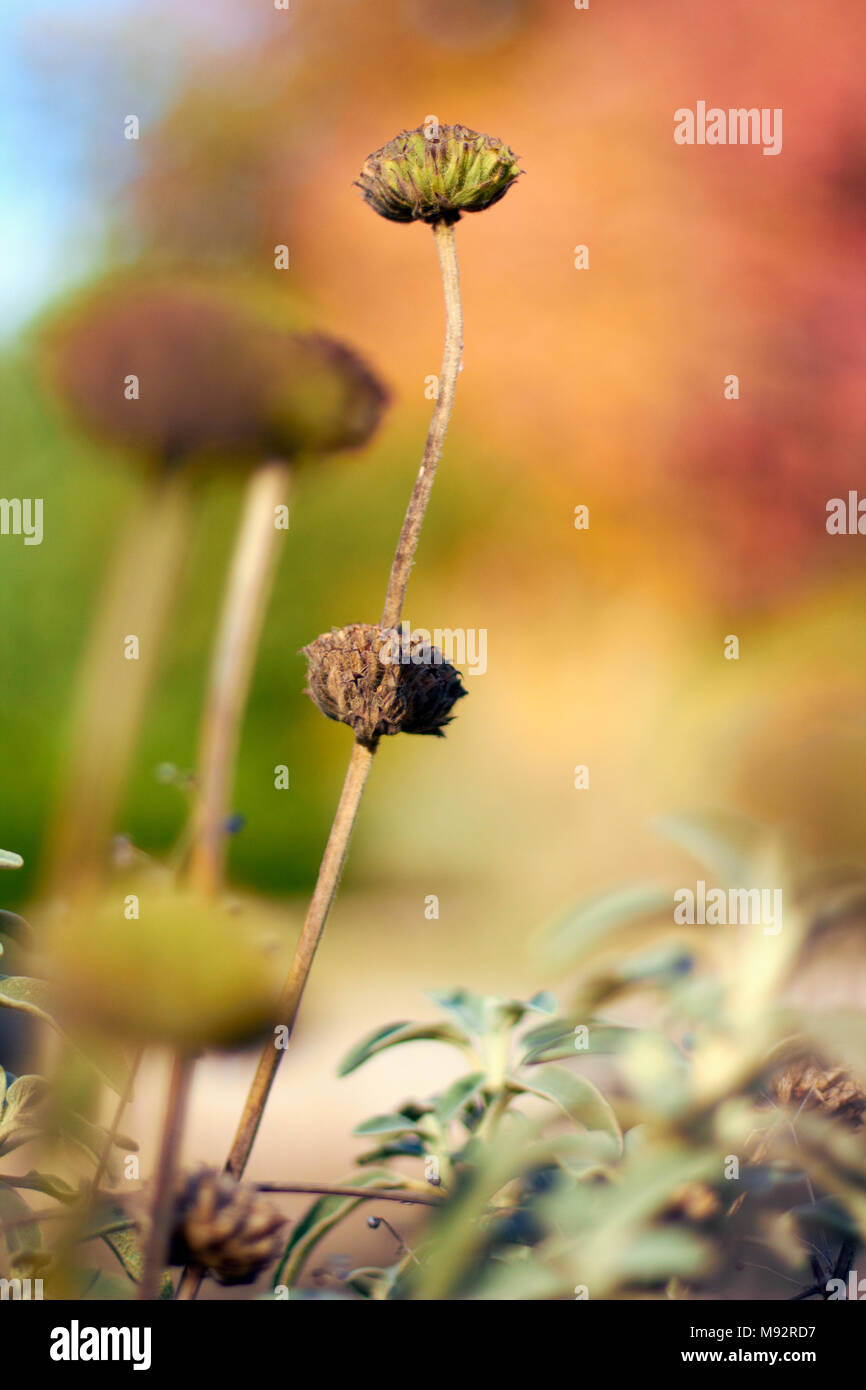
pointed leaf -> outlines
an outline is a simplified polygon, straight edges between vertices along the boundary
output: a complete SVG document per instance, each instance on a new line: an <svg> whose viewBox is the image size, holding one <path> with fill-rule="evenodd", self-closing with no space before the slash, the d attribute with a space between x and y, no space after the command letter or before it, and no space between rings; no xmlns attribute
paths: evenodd
<svg viewBox="0 0 866 1390"><path fill-rule="evenodd" d="M581 904L552 930L548 937L547 950L549 956L559 967L574 965L603 948L610 949L616 944L616 938L629 928L648 920L664 916L672 924L673 898L670 889L655 885L640 885L633 887L621 888L592 897Z"/></svg>
<svg viewBox="0 0 866 1390"><path fill-rule="evenodd" d="M57 1026L49 1011L51 1001L49 988L45 981L24 977L9 976L1 975L0 980L0 1007L7 1007L24 1011L42 1019L53 1027Z"/></svg>
<svg viewBox="0 0 866 1390"><path fill-rule="evenodd" d="M18 1189L35 1191L53 1198L58 1201L65 1203L70 1203L76 1201L79 1195L78 1191L62 1179L53 1175L40 1173L33 1169L24 1175L12 1177L5 1176L1 1180Z"/></svg>
<svg viewBox="0 0 866 1390"><path fill-rule="evenodd" d="M446 1127L459 1112L470 1098L479 1092L486 1080L486 1072L475 1072L467 1076L459 1078L447 1088L436 1101L435 1109L436 1117L442 1127Z"/></svg>
<svg viewBox="0 0 866 1390"><path fill-rule="evenodd" d="M447 1023L422 1023L398 1022L374 1031L353 1048L342 1061L338 1069L338 1076L346 1076L362 1065L372 1057L390 1048L414 1041L433 1041L449 1043L465 1051L470 1050L470 1041L465 1032Z"/></svg>
<svg viewBox="0 0 866 1390"><path fill-rule="evenodd" d="M618 1052L639 1030L630 1027L592 1021L587 1024L586 1046L576 1046L576 1041L583 1041L582 1034L579 1040L574 1029L582 1025L561 1017L531 1030L523 1035L522 1042L524 1049L521 1063L534 1065L539 1063L589 1055L606 1055Z"/></svg>
<svg viewBox="0 0 866 1390"><path fill-rule="evenodd" d="M618 1152L622 1152L622 1134L612 1108L598 1089L585 1078L560 1067L547 1065L534 1075L532 1085L509 1079L509 1085L519 1092L525 1092L537 1095L557 1105L574 1122L586 1129L605 1132L614 1140Z"/></svg>
<svg viewBox="0 0 866 1390"><path fill-rule="evenodd" d="M489 1026L489 1005L498 1001L488 999L474 992L464 989L456 989L444 991L427 991L427 996L452 1016L458 1023L472 1034L478 1035L486 1032Z"/></svg>
<svg viewBox="0 0 866 1390"><path fill-rule="evenodd" d="M416 1122L401 1114L394 1112L371 1117L355 1126L352 1132L356 1137L364 1137L381 1134L395 1134L415 1131L418 1126Z"/></svg>
<svg viewBox="0 0 866 1390"><path fill-rule="evenodd" d="M761 827L748 817L738 814L720 813L701 815L671 815L660 818L656 823L656 827L662 835L688 851L696 861L712 871L725 885L738 885L749 881L755 846L762 837Z"/></svg>

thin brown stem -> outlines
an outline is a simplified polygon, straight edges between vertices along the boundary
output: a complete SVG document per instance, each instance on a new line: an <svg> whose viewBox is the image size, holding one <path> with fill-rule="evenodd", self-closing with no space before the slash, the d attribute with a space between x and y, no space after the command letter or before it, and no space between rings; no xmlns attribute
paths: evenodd
<svg viewBox="0 0 866 1390"><path fill-rule="evenodd" d="M400 621L406 589L453 405L463 346L463 322L454 224L439 222L433 228L442 275L446 313L446 338L436 400L432 414L423 456L398 542L390 575L381 622L382 627L396 627Z"/></svg>
<svg viewBox="0 0 866 1390"><path fill-rule="evenodd" d="M439 1206L445 1201L445 1196L402 1190L356 1188L350 1185L325 1185L313 1183L260 1182L255 1185L259 1192L275 1193L344 1196L366 1200L380 1200L408 1204Z"/></svg>
<svg viewBox="0 0 866 1390"><path fill-rule="evenodd" d="M212 664L201 733L198 762L200 785L194 829L190 877L193 888L210 896L219 889L223 877L227 840L225 824L228 812L239 739L257 651L276 567L280 532L276 526L276 509L286 501L291 466L280 460L272 460L256 469L248 484L243 515L232 560Z"/></svg>
<svg viewBox="0 0 866 1390"><path fill-rule="evenodd" d="M422 460L401 531L389 579L382 617L382 627L395 627L399 624L408 580L451 413L462 356L462 312L454 227L443 222L435 224L433 229L442 275L446 315L446 336L440 380ZM374 751L356 743L317 879L314 892L281 999L277 1023L286 1030L283 1045L291 1034L315 955L336 891ZM265 1044L226 1164L226 1170L237 1179L243 1176L285 1046L276 1046L276 1038ZM194 1298L202 1279L200 1272L187 1270L181 1282L182 1296Z"/></svg>
<svg viewBox="0 0 866 1390"><path fill-rule="evenodd" d="M193 1068L191 1059L178 1054L173 1063L159 1156L152 1195L150 1229L146 1245L142 1278L137 1295L139 1301L152 1301L157 1298L162 1271L165 1265L173 1213L172 1195Z"/></svg>
<svg viewBox="0 0 866 1390"><path fill-rule="evenodd" d="M313 895L279 1004L275 1036L264 1047L226 1165L226 1171L239 1180L244 1172L271 1088L297 1016L312 964L338 884L373 755L369 748L355 742L341 796L327 843Z"/></svg>

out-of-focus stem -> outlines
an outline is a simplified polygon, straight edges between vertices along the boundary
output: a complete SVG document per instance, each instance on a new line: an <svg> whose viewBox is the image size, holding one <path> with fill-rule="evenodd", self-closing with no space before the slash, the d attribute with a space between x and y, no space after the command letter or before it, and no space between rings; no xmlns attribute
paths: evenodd
<svg viewBox="0 0 866 1390"><path fill-rule="evenodd" d="M174 1058L159 1155L152 1196L150 1229L145 1250L143 1273L136 1298L141 1301L152 1301L158 1297L161 1274L165 1264L173 1215L173 1188L193 1070L192 1059L179 1055Z"/></svg>
<svg viewBox="0 0 866 1390"><path fill-rule="evenodd" d="M276 509L286 501L291 466L275 459L257 468L248 483L243 515L232 560L213 657L201 733L198 763L199 797L195 819L190 875L192 886L204 894L214 894L222 881L226 854L226 822L239 740L257 651L275 573L280 533L276 526Z"/></svg>
<svg viewBox="0 0 866 1390"><path fill-rule="evenodd" d="M62 791L50 855L49 880L54 891L65 897L97 878L105 862L113 821L133 752L147 695L151 686L168 613L176 593L188 527L188 485L182 471L164 472L151 482L120 537L101 608L86 651L71 739L72 753Z"/></svg>

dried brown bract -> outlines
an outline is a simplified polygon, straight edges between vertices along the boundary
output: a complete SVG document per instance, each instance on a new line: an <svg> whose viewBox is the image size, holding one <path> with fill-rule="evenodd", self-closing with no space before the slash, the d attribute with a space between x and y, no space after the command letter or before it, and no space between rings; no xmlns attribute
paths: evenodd
<svg viewBox="0 0 866 1390"><path fill-rule="evenodd" d="M286 1220L274 1205L261 1196L254 1186L239 1184L227 1175L205 1169L189 1177L177 1197L169 1253L169 1264L189 1264L205 1270L222 1285L250 1284L281 1252Z"/></svg>
<svg viewBox="0 0 866 1390"><path fill-rule="evenodd" d="M451 721L453 704L467 693L457 670L445 661L438 649L414 638L402 645L396 631L358 622L322 635L303 650L308 660L308 693L322 713L332 719L350 725L358 742L373 749L382 736L403 733L442 736L443 727Z"/></svg>

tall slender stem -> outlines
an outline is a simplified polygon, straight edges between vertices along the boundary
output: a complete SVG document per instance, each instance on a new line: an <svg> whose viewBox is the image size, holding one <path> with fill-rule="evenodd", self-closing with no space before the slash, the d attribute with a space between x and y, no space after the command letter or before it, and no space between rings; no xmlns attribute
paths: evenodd
<svg viewBox="0 0 866 1390"><path fill-rule="evenodd" d="M151 1224L145 1251L144 1268L137 1296L139 1301L152 1301L158 1297L160 1277L165 1264L173 1215L173 1188L193 1070L192 1059L178 1054L173 1063L168 1098L151 1204Z"/></svg>
<svg viewBox="0 0 866 1390"><path fill-rule="evenodd" d="M438 222L433 229L442 275L446 314L446 337L440 381L421 464L400 535L386 593L382 626L398 625L407 583L452 408L462 353L462 313L454 225ZM356 743L317 879L314 892L281 999L278 1022L291 1032L337 887L374 752ZM263 1049L226 1165L227 1171L240 1179L245 1169L284 1050L269 1041Z"/></svg>
<svg viewBox="0 0 866 1390"><path fill-rule="evenodd" d="M111 574L87 648L72 740L73 752L62 792L51 848L50 878L57 891L68 897L74 889L98 876L103 865L112 824L154 674L165 624L176 592L188 527L188 482L181 469L161 474L149 487L133 518L127 525L118 542Z"/></svg>
<svg viewBox="0 0 866 1390"><path fill-rule="evenodd" d="M462 354L463 323L454 225L442 222L435 224L433 230L442 275L446 315L445 345L438 389L422 459L396 549L384 604L381 627L398 626L410 573L454 401ZM337 889L374 751L356 743L319 871L318 878L280 1002L278 1021L291 1035L318 945ZM263 1049L226 1164L226 1170L238 1179L243 1175L284 1050L268 1041ZM186 1270L178 1296L194 1299L201 1282L201 1271Z"/></svg>
<svg viewBox="0 0 866 1390"><path fill-rule="evenodd" d="M381 622L382 627L395 627L399 624L407 585L452 409L462 356L463 340L463 322L455 232L452 223L438 222L433 228L442 276L446 314L446 336L438 389L422 459L398 542L389 580Z"/></svg>
<svg viewBox="0 0 866 1390"><path fill-rule="evenodd" d="M285 502L290 475L290 464L274 459L256 468L247 487L243 516L235 546L212 663L201 734L198 762L200 788L194 827L190 879L194 889L211 896L218 889L223 876L227 841L225 826L242 723L277 560L279 532L275 524L275 509Z"/></svg>

